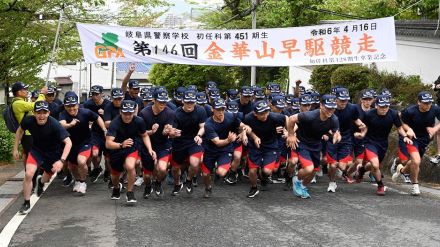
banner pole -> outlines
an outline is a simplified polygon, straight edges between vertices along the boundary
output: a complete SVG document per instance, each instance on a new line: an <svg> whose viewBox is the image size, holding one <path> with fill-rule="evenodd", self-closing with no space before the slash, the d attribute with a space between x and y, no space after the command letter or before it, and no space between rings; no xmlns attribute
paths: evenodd
<svg viewBox="0 0 440 247"><path fill-rule="evenodd" d="M49 63L48 71L46 79L45 86L48 86L51 69L55 55L56 50L59 37L61 23L63 16L64 5L63 5L60 11L59 17L58 24L55 37L54 43L50 58Z"/></svg>

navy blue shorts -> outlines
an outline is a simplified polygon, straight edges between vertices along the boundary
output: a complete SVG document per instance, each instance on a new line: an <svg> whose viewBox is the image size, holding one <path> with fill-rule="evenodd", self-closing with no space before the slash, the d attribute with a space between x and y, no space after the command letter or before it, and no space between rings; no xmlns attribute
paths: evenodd
<svg viewBox="0 0 440 247"><path fill-rule="evenodd" d="M338 162L345 163L347 163L352 162L353 158L352 156L353 150L353 144L350 142L340 143L334 144L329 140L327 143L327 149L326 153L327 163L330 164L334 164Z"/></svg>
<svg viewBox="0 0 440 247"><path fill-rule="evenodd" d="M155 163L154 161L148 152L147 148L144 145L143 148L141 148L139 153L140 155L143 168L143 173L146 174L151 174L153 171L155 167ZM167 164L170 160L171 154L171 147L169 148L156 150L153 145L153 149L156 153L157 160L161 160L166 162Z"/></svg>
<svg viewBox="0 0 440 247"><path fill-rule="evenodd" d="M365 157L366 161L370 161L374 158L377 157L380 163L382 162L385 156L387 151L388 145L383 143L367 142L365 146Z"/></svg>
<svg viewBox="0 0 440 247"><path fill-rule="evenodd" d="M104 152L105 155L106 153L107 155L108 151L105 146L105 137L102 136L98 134L92 132L92 136L91 143L93 145L92 149L95 150L95 149L99 149L99 154L101 154Z"/></svg>
<svg viewBox="0 0 440 247"><path fill-rule="evenodd" d="M227 170L229 170L232 160L232 153L226 152L205 152L203 157L203 161L201 167L202 172L205 174L210 174L216 166L217 163L217 167L222 167Z"/></svg>
<svg viewBox="0 0 440 247"><path fill-rule="evenodd" d="M264 150L252 148L249 148L248 159L248 165L250 169L257 168L266 168L271 170L275 169L275 168L277 161L278 156L278 152L274 150Z"/></svg>
<svg viewBox="0 0 440 247"><path fill-rule="evenodd" d="M320 163L321 153L322 147L319 146L323 145L321 143L314 145L309 145L303 142L300 142L296 150L298 154L299 163L300 163L302 168L308 167L309 166L313 166L315 171L319 171L320 169Z"/></svg>
<svg viewBox="0 0 440 247"><path fill-rule="evenodd" d="M399 137L399 141L398 156L400 160L400 161L404 162L410 159L410 153L417 152L420 154L420 157L424 157L423 156L426 151L426 147L427 147L429 143L429 138L428 140L420 138L412 140L413 144L411 145L404 142L402 137L400 135Z"/></svg>
<svg viewBox="0 0 440 247"><path fill-rule="evenodd" d="M182 165L185 161L189 159L190 156L197 157L195 158L201 159L203 154L203 148L201 145L197 145L195 142L188 147L182 150L177 151L173 149L172 154L171 165L175 167L178 166Z"/></svg>
<svg viewBox="0 0 440 247"><path fill-rule="evenodd" d="M42 168L47 174L52 175L53 175L52 169L55 162L59 160L59 158L58 160L59 155L49 155L52 157L48 157L48 155L44 155L38 151L32 148L28 154L26 164L31 164L36 165L38 171L38 168Z"/></svg>
<svg viewBox="0 0 440 247"><path fill-rule="evenodd" d="M353 151L354 153L354 157L356 157L356 159L364 159L365 145L365 144L364 140L354 139L353 143L354 143Z"/></svg>
<svg viewBox="0 0 440 247"><path fill-rule="evenodd" d="M125 148L117 150L113 150L110 154L111 162L110 161L112 172L113 174L117 175L124 171L124 166L125 162L128 157L132 157L136 159L139 159L139 154L137 150L134 146L133 146L129 148Z"/></svg>
<svg viewBox="0 0 440 247"><path fill-rule="evenodd" d="M78 145L72 146L72 147L67 158L67 162L68 161L72 164L73 164L77 165L78 161L77 160L79 155L84 156L87 160L89 159L91 155L92 145L90 144L81 144L83 145Z"/></svg>

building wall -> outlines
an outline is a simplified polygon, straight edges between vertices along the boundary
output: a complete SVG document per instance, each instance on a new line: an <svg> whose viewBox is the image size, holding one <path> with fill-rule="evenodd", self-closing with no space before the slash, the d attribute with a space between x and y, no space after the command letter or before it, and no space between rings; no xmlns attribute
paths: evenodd
<svg viewBox="0 0 440 247"><path fill-rule="evenodd" d="M0 105L7 103L5 101L5 90L4 88L0 88Z"/></svg>

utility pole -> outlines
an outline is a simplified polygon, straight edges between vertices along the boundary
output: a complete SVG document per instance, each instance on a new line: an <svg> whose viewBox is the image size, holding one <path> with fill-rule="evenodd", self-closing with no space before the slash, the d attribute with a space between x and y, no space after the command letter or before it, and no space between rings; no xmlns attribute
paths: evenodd
<svg viewBox="0 0 440 247"><path fill-rule="evenodd" d="M49 62L48 71L45 84L47 87L49 81L51 69L55 55L57 47L59 37L61 22L63 17L64 5L63 5L61 9L59 14L59 18L57 27L56 34L53 47L50 58Z"/></svg>
<svg viewBox="0 0 440 247"><path fill-rule="evenodd" d="M252 0L252 29L256 29L256 11L257 1L259 0ZM251 86L255 86L256 84L256 66L252 66L251 69Z"/></svg>

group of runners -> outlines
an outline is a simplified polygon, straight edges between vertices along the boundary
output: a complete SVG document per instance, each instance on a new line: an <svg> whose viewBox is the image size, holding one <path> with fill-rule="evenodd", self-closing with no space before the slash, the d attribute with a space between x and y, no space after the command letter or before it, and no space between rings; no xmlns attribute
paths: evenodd
<svg viewBox="0 0 440 247"><path fill-rule="evenodd" d="M284 94L277 83L269 83L264 90L257 87L244 86L239 89L229 89L222 95L215 82L207 82L204 91L198 91L196 86L177 87L171 97L165 87L141 87L137 81L129 79L136 68L132 65L119 88L112 88L110 100L103 98L103 86L95 85L90 88L90 98L81 105L78 95L71 91L65 93L63 102L55 102L56 89L44 87L41 91L32 93L32 102L26 102L28 86L21 82L15 83L12 88L14 98L12 108L21 125L17 130L13 152L14 158L19 159L19 142L23 144L23 155L26 171L23 187L24 201L20 213L26 214L30 209L30 197L34 187L38 197L44 192L44 186L54 173L62 174L64 186L73 186L73 191L81 195L87 194L87 175L93 184L102 175L112 189L111 200L120 199L122 189L126 190L127 203L137 203L134 191L135 184L144 184L143 198L147 198L154 194L160 197L164 195L163 182L169 177L174 185L170 195L178 195L183 188L191 195L197 182L197 177L201 177L204 185L204 197L209 198L212 193L213 175L222 179L226 184L237 184L239 173L248 176L250 187L247 197L254 198L263 189L275 180L285 181L285 189L304 199L310 198L309 184L315 181L323 160L328 171L329 183L327 191L335 194L339 177L347 183L361 183L367 171L377 184L376 195L385 195L385 188L382 179L381 166L388 148L388 138L394 125L399 135L398 161L392 179L398 181L409 175L412 184L411 195L419 195L418 177L421 160L428 144L440 127L434 120L440 118L440 108L433 103L433 95L429 92L420 92L416 103L399 112L390 108L392 94L386 89L377 94L375 90L366 89L361 92L358 104L351 103L350 91L342 87L334 87L329 94L322 95L312 90L305 90L297 81L294 94ZM101 167L102 157L105 165Z"/></svg>

